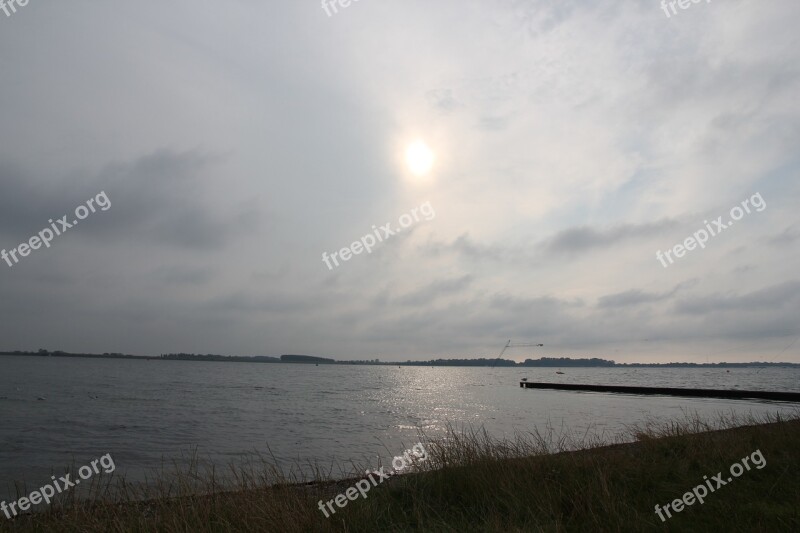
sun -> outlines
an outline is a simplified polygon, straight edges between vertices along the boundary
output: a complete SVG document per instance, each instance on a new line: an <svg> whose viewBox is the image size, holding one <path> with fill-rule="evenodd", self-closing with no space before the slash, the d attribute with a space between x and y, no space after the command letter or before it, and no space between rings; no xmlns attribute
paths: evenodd
<svg viewBox="0 0 800 533"><path fill-rule="evenodd" d="M421 177L425 176L431 172L435 158L434 153L423 141L417 140L409 145L406 150L406 161L410 171L416 176Z"/></svg>

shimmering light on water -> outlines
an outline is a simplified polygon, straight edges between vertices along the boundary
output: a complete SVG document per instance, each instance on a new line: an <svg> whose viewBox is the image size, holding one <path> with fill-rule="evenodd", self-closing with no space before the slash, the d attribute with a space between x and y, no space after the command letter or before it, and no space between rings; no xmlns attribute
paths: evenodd
<svg viewBox="0 0 800 533"><path fill-rule="evenodd" d="M25 480L32 486L49 478L52 469L73 463L83 464L108 452L131 480L196 446L202 456L224 465L241 454L270 451L284 464L317 460L326 464L354 460L376 465L416 443L419 429L431 436L441 435L447 424L482 426L499 438L550 426L580 433L590 429L613 436L627 425L651 417L682 417L686 410L710 417L721 411L764 413L795 410L794 406L776 403L666 397L647 397L519 389L519 379L588 383L800 391L800 370L774 369L691 370L685 369L565 369L565 375L555 375L555 369L537 369L295 365L0 357L0 487L5 488L13 480Z"/></svg>

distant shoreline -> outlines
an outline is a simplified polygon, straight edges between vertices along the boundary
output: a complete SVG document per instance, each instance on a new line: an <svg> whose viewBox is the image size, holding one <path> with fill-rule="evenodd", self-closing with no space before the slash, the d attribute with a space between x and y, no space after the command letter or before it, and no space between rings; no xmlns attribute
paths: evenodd
<svg viewBox="0 0 800 533"><path fill-rule="evenodd" d="M382 362L378 360L348 361L339 361L328 358L303 355L283 355L279 357L261 356L228 356L209 354L163 354L159 356L143 356L115 353L91 354L40 350L36 352L24 351L0 351L0 356L81 358L174 361L205 362L234 362L243 363L339 365L402 366L500 367L527 368L754 368L779 367L800 368L800 363L781 362L703 363L674 362L668 363L618 363L614 361L594 358L590 359L570 358L542 358L534 360L530 359L520 363L503 359L440 359L424 361Z"/></svg>

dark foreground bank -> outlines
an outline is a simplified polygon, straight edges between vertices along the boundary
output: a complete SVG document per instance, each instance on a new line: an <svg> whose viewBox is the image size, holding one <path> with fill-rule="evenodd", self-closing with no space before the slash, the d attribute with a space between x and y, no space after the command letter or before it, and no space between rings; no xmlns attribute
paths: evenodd
<svg viewBox="0 0 800 533"><path fill-rule="evenodd" d="M359 494L326 518L318 503L333 499L366 477L327 482L330 473L319 470L314 483L300 483L290 474L280 473L268 463L232 470L229 474L188 472L155 482L147 489L136 488L120 480L99 482L90 500L65 500L47 512L10 521L0 514L0 531L471 531L800 531L800 419L728 420L709 424L694 420L632 428L618 439L636 442L601 446L599 438L588 438L580 444L554 432L532 434L509 441L495 441L482 432L451 432L446 440L425 443L430 458L418 473L393 477L372 487L364 498ZM581 444L589 449L564 452ZM728 429L716 428L743 424L750 425Z"/></svg>

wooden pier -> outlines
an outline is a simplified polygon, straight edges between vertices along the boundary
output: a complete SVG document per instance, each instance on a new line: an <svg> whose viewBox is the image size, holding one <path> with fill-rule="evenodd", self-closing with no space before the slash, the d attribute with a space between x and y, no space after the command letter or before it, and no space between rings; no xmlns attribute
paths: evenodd
<svg viewBox="0 0 800 533"><path fill-rule="evenodd" d="M549 383L521 381L520 388L526 388L615 393L645 395L659 395L691 397L735 399L755 399L788 402L800 402L800 392L753 391L743 390L725 390L682 388L648 387L601 385L567 384L561 383Z"/></svg>

